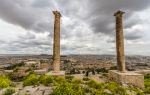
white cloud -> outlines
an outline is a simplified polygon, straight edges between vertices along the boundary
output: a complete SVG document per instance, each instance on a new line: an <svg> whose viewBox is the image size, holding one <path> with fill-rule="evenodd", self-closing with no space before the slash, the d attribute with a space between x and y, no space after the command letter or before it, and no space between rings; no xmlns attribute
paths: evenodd
<svg viewBox="0 0 150 95"><path fill-rule="evenodd" d="M148 9L150 1L144 0L145 1L137 0L128 0L124 1L112 0L113 1L107 0L97 0L93 2L92 0L87 0L83 1L79 0L70 1L60 0L17 0L12 1L8 0L3 0L5 1L0 1L0 45L0 53L23 53L38 54L43 53L52 54L53 36L53 27L54 17L51 11L59 8L62 14L61 27L61 53L64 54L115 54L115 17L112 16L114 12L119 9L123 9L126 13L124 17L124 22L125 46L126 54L150 55L149 50L150 45L149 41L150 39L150 34L149 30L150 22L149 18L150 16L150 8Z"/></svg>

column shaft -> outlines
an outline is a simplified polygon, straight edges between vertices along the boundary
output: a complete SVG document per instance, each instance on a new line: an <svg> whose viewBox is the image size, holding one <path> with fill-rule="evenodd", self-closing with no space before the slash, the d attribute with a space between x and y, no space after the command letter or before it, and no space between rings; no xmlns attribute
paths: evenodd
<svg viewBox="0 0 150 95"><path fill-rule="evenodd" d="M59 12L57 11L53 11L53 12L55 16L54 29L54 37L53 50L53 59L54 71L60 71L60 20L61 16Z"/></svg>
<svg viewBox="0 0 150 95"><path fill-rule="evenodd" d="M123 26L122 15L125 13L121 11L117 11L119 12L116 12L114 16L116 16L116 46L117 56L117 60L118 70L122 72L125 72L125 62L124 47L124 39L123 30Z"/></svg>

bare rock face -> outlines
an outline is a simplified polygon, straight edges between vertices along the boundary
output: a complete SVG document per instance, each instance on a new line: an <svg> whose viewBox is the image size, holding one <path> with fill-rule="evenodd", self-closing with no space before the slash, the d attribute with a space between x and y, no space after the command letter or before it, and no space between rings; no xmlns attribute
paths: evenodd
<svg viewBox="0 0 150 95"><path fill-rule="evenodd" d="M117 11L114 15L116 18L116 46L117 56L117 60L118 70L122 72L125 72L125 63L124 48L124 42L123 27L123 23L122 19L124 12L123 12L119 10L120 11Z"/></svg>
<svg viewBox="0 0 150 95"><path fill-rule="evenodd" d="M31 86L27 86L20 90L16 91L17 92L12 95L27 95L25 94L30 95L50 95L48 94L52 93L52 87L48 87L40 85L40 86L35 87Z"/></svg>

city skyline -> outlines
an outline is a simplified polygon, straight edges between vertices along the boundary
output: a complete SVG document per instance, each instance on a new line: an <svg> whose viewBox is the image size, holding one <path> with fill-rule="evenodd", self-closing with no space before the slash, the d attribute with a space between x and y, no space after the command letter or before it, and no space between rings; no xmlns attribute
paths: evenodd
<svg viewBox="0 0 150 95"><path fill-rule="evenodd" d="M96 1L89 0L79 1L81 0L72 1L60 0L62 1L54 0L21 0L23 1L17 0L12 1L8 0L0 1L0 37L1 35L0 42L1 46L0 47L0 54L52 54L53 48L52 50L53 44L53 24L54 20L52 12L54 10L58 10L62 13L61 28L61 54L99 54L97 55L106 54L111 54L116 55L115 42L115 17L112 15L119 9L125 11L124 20L125 48L125 55L145 55L150 56L149 46L150 48L150 35L149 30L150 20L148 19L150 10L150 1L148 0L140 1L142 0L130 0L122 1L114 0L110 1L106 0L94 0Z"/></svg>

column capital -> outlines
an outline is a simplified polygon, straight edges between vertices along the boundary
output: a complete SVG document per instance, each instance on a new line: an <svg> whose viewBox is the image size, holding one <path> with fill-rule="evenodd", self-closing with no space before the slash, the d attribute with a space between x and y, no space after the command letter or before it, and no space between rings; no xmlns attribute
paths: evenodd
<svg viewBox="0 0 150 95"><path fill-rule="evenodd" d="M118 11L114 13L114 16L118 17L119 15L119 17L123 15L124 14L126 13L120 10L118 10Z"/></svg>
<svg viewBox="0 0 150 95"><path fill-rule="evenodd" d="M52 11L55 16L57 16L61 17L61 15L59 11Z"/></svg>

